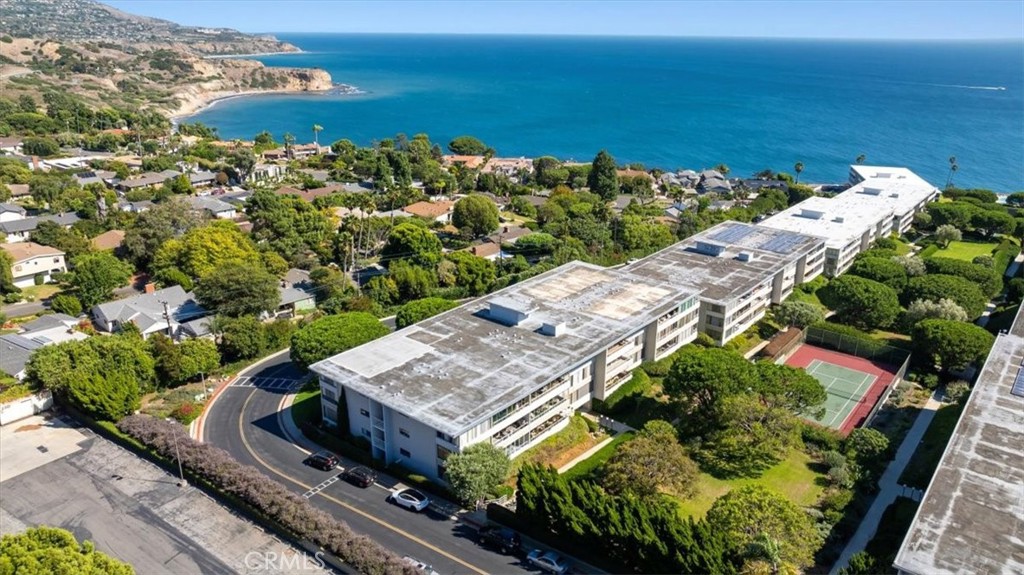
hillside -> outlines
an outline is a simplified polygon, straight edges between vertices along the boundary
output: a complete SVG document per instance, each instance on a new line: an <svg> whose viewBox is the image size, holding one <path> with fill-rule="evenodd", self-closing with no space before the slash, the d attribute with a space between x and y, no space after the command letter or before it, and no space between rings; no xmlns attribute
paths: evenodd
<svg viewBox="0 0 1024 575"><path fill-rule="evenodd" d="M323 91L332 87L331 75L320 69L266 67L258 61L207 57L270 52L298 52L296 47L269 36L255 36L224 28L211 29L181 26L172 22L127 14L91 0L0 0L0 92L12 99L27 94L41 102L41 95L51 90L75 94L94 107L121 107L156 110L167 115L188 114L212 99L237 93L280 91Z"/></svg>

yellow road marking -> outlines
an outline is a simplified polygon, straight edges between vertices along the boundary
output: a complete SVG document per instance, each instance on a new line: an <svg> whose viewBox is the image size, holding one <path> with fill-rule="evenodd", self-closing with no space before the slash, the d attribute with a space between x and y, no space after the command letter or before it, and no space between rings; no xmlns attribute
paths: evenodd
<svg viewBox="0 0 1024 575"><path fill-rule="evenodd" d="M339 499L322 492L318 494L326 499L382 526L447 558L481 575L488 575L486 572L443 550L413 535L359 509ZM238 418L239 434L245 448L254 459L266 469L293 483L302 487L308 492L312 487L286 474L269 464L255 453L247 439L244 430L244 415L249 404L258 390L254 389L243 405Z"/></svg>

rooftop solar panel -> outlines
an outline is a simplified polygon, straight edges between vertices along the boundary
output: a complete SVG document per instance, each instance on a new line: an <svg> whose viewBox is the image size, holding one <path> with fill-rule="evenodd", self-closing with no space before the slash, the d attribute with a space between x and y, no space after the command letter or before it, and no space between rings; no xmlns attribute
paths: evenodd
<svg viewBox="0 0 1024 575"><path fill-rule="evenodd" d="M788 233L784 233L775 236L759 246L760 249L782 254L787 254L793 251L794 248L804 242L805 236L797 234Z"/></svg>
<svg viewBox="0 0 1024 575"><path fill-rule="evenodd" d="M1024 367L1021 367L1018 372L1012 387L1011 392L1012 394L1017 396L1024 397Z"/></svg>
<svg viewBox="0 0 1024 575"><path fill-rule="evenodd" d="M711 239L731 244L738 242L750 235L757 232L757 229L751 226L740 225L736 225L710 236Z"/></svg>

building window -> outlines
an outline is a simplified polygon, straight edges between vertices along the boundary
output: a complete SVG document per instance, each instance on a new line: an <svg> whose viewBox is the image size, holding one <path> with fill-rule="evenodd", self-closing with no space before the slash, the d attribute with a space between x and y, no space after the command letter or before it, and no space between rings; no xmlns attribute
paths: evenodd
<svg viewBox="0 0 1024 575"><path fill-rule="evenodd" d="M24 266L18 265L16 267L15 265L14 271L22 271L23 267Z"/></svg>
<svg viewBox="0 0 1024 575"><path fill-rule="evenodd" d="M60 263L60 259L59 257L55 257L54 259L53 257L53 263Z"/></svg>
<svg viewBox="0 0 1024 575"><path fill-rule="evenodd" d="M369 411L361 408L359 411L360 411L360 415L364 416L365 417L369 417L370 415Z"/></svg>
<svg viewBox="0 0 1024 575"><path fill-rule="evenodd" d="M409 438L410 436L409 432L405 429L403 428L399 428L399 431L400 435L404 437Z"/></svg>
<svg viewBox="0 0 1024 575"><path fill-rule="evenodd" d="M455 444L454 439L452 436L451 436L444 433L440 431L437 431L436 434L437 438L441 439L449 443Z"/></svg>
<svg viewBox="0 0 1024 575"><path fill-rule="evenodd" d="M438 445L436 449L437 458L442 461L448 458L453 452L445 447Z"/></svg>
<svg viewBox="0 0 1024 575"><path fill-rule="evenodd" d="M403 448L399 450L400 454L404 457L410 458L411 457L411 453L407 450Z"/></svg>
<svg viewBox="0 0 1024 575"><path fill-rule="evenodd" d="M367 438L371 437L371 434L369 430L365 428L362 428L361 431L363 436L367 437Z"/></svg>

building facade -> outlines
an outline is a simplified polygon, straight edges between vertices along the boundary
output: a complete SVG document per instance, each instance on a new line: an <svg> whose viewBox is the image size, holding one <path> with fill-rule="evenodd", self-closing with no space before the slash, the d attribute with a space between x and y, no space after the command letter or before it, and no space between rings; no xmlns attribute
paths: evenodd
<svg viewBox="0 0 1024 575"><path fill-rule="evenodd" d="M10 244L0 244L1 248L9 254L12 260L11 269L14 286L21 288L30 287L39 283L46 283L52 280L53 274L62 273L67 271L64 252L55 248L26 241Z"/></svg>

